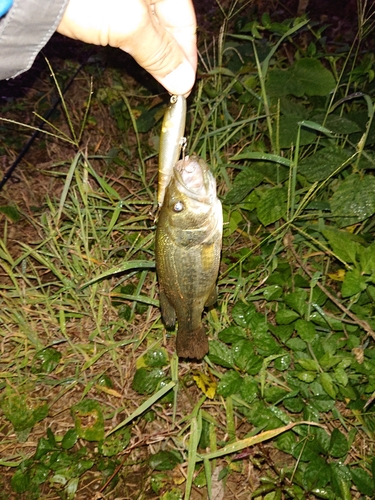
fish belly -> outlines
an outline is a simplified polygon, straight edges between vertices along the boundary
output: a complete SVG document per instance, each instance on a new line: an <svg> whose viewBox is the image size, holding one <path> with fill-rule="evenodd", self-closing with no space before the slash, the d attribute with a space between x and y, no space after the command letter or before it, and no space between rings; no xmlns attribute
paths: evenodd
<svg viewBox="0 0 375 500"><path fill-rule="evenodd" d="M202 315L205 305L212 305L216 300L216 282L220 261L220 244L212 243L189 248L180 247L166 244L162 251L159 247L157 254L157 267L160 289L160 302L163 320L166 326L173 326L176 316L178 323L178 329L176 341L177 356L185 358L201 359L208 351L208 342L206 333L202 323Z"/></svg>

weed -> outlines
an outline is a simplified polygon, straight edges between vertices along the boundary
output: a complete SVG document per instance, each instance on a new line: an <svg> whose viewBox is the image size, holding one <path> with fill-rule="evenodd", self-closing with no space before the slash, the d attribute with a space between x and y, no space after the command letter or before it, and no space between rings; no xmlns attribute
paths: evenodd
<svg viewBox="0 0 375 500"><path fill-rule="evenodd" d="M160 101L145 107L142 96L123 97L120 82L92 98L108 105L121 130L131 126L135 133L116 157L77 152L62 175L64 181L58 201L49 198L39 216L29 217L38 240L22 242L14 252L11 231L25 217L20 208L8 205L1 210L7 219L0 242L1 283L0 287L2 449L0 462L15 494L47 498L49 494L66 498L106 497L181 499L197 498L199 488L208 498L301 499L365 499L374 497L374 343L375 335L374 156L371 149L374 142L373 59L359 50L369 33L374 11L361 1L359 34L351 49L328 43L323 30L304 18L275 21L267 14L258 21L246 16L246 5L233 1L216 45L201 51L202 75L188 113L188 149L210 160L224 205L225 227L218 307L207 314L211 349L202 364L177 363L172 335L165 333L159 318L153 247L154 229L149 213L154 201L154 174L146 171L156 154L154 141L162 114ZM82 142L84 126L76 134L71 119L69 128L75 148ZM122 178L108 168L112 161L125 170Z"/></svg>

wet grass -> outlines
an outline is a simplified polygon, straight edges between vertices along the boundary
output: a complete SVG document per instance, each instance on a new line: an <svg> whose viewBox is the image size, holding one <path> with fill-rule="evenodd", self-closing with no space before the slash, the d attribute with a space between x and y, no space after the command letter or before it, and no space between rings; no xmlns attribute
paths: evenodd
<svg viewBox="0 0 375 500"><path fill-rule="evenodd" d="M59 130L72 141L69 158L62 156L46 170L57 182L56 190L32 211L30 201L15 203L5 196L2 206L3 219L0 243L1 425L1 482L7 498L225 498L293 498L366 499L374 496L374 346L375 312L374 183L373 66L368 55L360 56L373 25L373 11L363 2L358 39L345 49L325 39L323 29L304 18L276 22L268 16L256 22L234 3L224 22L220 37L201 51L200 79L188 105L188 150L208 159L216 176L225 218L218 305L205 315L211 350L201 364L176 360L173 333L166 333L160 319L154 261L155 224L151 212L155 202L157 141L163 109L162 100L129 81L122 81L115 69L110 74L112 85L97 89L77 114L66 98ZM100 112L105 106L117 133L105 151L101 150ZM284 54L293 52L293 60L287 63Z"/></svg>

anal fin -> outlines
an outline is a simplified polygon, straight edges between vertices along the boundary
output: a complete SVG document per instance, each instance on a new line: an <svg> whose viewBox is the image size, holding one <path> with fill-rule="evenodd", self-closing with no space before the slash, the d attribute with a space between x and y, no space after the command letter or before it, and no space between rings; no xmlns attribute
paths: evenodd
<svg viewBox="0 0 375 500"><path fill-rule="evenodd" d="M209 295L205 303L205 307L210 307L214 305L217 301L217 288L216 283L211 290Z"/></svg>
<svg viewBox="0 0 375 500"><path fill-rule="evenodd" d="M162 318L164 323L167 328L171 328L174 327L176 320L176 315L175 311L173 307L170 303L167 297L164 292L161 290L159 292L159 296L160 306Z"/></svg>

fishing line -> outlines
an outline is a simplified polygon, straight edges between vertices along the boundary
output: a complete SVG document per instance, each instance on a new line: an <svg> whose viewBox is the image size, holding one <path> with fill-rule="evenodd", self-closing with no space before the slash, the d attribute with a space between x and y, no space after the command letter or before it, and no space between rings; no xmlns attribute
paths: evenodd
<svg viewBox="0 0 375 500"><path fill-rule="evenodd" d="M11 177L16 168L28 151L35 140L38 136L48 120L56 108L61 102L62 98L67 91L70 87L77 76L92 54L91 52L82 64L81 64L72 76L61 93L56 99L49 110L43 115L43 120L41 120L37 126L41 130L35 130L27 142L23 147L17 157L9 168L4 175L0 183L0 191Z"/></svg>

